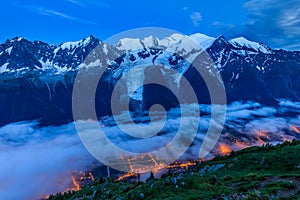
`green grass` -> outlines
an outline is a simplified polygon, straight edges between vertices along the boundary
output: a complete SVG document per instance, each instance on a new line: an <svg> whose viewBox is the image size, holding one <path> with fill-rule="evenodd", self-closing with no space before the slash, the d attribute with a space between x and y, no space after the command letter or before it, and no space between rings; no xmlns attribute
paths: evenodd
<svg viewBox="0 0 300 200"><path fill-rule="evenodd" d="M77 192L71 192L64 194L59 194L50 196L49 200L78 199L109 199L171 199L189 200L198 199L238 199L300 199L300 171L299 167L300 163L300 141L293 141L274 146L268 145L261 147L253 147L236 152L232 152L230 155L222 157L219 156L212 160L206 161L182 174L174 174L170 173L165 175L159 179L150 179L145 182L130 182L124 181L118 182L111 179L101 179ZM205 168L212 166L221 165L225 165L217 171L203 172ZM171 180L176 177L176 184ZM285 194L289 194L286 198Z"/></svg>

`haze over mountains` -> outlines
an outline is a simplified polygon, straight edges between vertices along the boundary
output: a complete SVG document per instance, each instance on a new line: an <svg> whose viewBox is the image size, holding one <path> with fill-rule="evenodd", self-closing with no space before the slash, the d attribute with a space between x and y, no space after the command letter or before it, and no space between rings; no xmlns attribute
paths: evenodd
<svg viewBox="0 0 300 200"><path fill-rule="evenodd" d="M110 115L110 101L111 93L115 83L124 72L135 66L145 64L162 65L173 68L190 81L196 93L200 103L210 103L209 97L206 86L196 73L194 67L172 52L183 52L188 56L196 56L202 49L189 49L185 43L187 38L178 34L174 34L166 38L160 39L151 36L143 39L126 38L122 39L115 45L109 45L92 36L76 42L68 42L57 46L38 41L32 42L20 37L9 40L0 45L0 106L1 110L0 117L0 125L27 120L39 120L46 124L59 124L72 121L72 93L74 81L79 68L93 69L95 67L106 67L103 79L99 83L102 93L96 96L97 108L97 114L101 116ZM279 99L288 99L292 101L300 101L300 85L299 76L300 52L296 51L274 50L261 43L249 41L242 37L229 40L222 36L215 38L200 34L195 34L190 36L197 43L210 55L219 71L224 82L228 103L243 100L251 100L268 105L276 105ZM145 109L158 101L167 107L174 107L178 103L171 94L165 93L164 98L160 100L151 97L162 92L159 88L155 89L155 93L150 92L155 88L151 88L138 91L133 99ZM97 47L96 63L85 64L84 60L95 47ZM165 76L167 83L169 77ZM131 80L135 82L144 80ZM129 86L124 89L130 90Z"/></svg>

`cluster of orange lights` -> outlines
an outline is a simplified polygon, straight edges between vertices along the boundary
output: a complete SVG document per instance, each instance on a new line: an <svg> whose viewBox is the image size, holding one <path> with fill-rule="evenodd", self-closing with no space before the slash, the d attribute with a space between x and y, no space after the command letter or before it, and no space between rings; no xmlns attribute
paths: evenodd
<svg viewBox="0 0 300 200"><path fill-rule="evenodd" d="M119 164L125 164L129 166L129 172L125 174L120 176L118 179L119 181L122 180L132 177L133 177L140 173L145 173L151 171L152 171L155 173L156 173L160 170L166 167L166 166L164 163L160 162L158 162L156 158L150 153L146 153L144 154L137 156L139 157L134 157L126 159L122 156L121 157L122 162Z"/></svg>
<svg viewBox="0 0 300 200"><path fill-rule="evenodd" d="M172 164L168 166L165 166L165 168L170 169L180 168L183 169L187 169L192 166L195 166L196 164L196 162L193 162L189 161L185 163L179 162L175 162ZM125 180L128 178L132 177L137 176L138 173L133 172L129 172L123 175L119 176L118 181ZM161 168L161 167L156 169L154 168L153 168L152 172L156 173L163 168ZM199 160L202 161L204 160Z"/></svg>
<svg viewBox="0 0 300 200"><path fill-rule="evenodd" d="M159 162L158 161L155 157L155 156L150 153L145 153L147 154L142 155L137 158L130 158L126 160L129 166L130 171L127 173L120 176L119 177L118 179L119 181L127 179L131 177L137 176L140 173L145 173L151 171L155 173L156 173L163 169L182 168L188 168L196 165L196 162L193 162L189 161L184 163L182 162L175 162L170 165L166 165L165 163ZM140 160L141 158L145 159L146 158L147 159L142 162L152 163L153 165L146 167L148 166L141 165L141 167L139 168L135 168L134 165L135 162L141 162ZM125 160L124 157L121 157L122 160Z"/></svg>
<svg viewBox="0 0 300 200"><path fill-rule="evenodd" d="M132 174L143 173L151 171L155 172L155 173L162 169L166 167L166 164L162 162L158 161L158 160L153 154L149 153L145 153L136 157L133 157L126 159L122 156L121 157L122 162L118 163L119 164L124 165L128 165L129 169L129 175L130 173Z"/></svg>
<svg viewBox="0 0 300 200"><path fill-rule="evenodd" d="M119 176L119 178L117 180L119 181L127 179L127 178L135 176L135 173L129 173L131 172L127 173L123 175Z"/></svg>
<svg viewBox="0 0 300 200"><path fill-rule="evenodd" d="M84 173L79 179L80 181L91 180L93 183L95 180L95 179L92 173L93 172L87 172L89 173Z"/></svg>
<svg viewBox="0 0 300 200"><path fill-rule="evenodd" d="M194 162L189 161L185 163L177 162L173 163L173 164L166 167L166 168L170 169L173 168L183 168L181 169L185 168L186 169L192 166L194 166L197 164Z"/></svg>

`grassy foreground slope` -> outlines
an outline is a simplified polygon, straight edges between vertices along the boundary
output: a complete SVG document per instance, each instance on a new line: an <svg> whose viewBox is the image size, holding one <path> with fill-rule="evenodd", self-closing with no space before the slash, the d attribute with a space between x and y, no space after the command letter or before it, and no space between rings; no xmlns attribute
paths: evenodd
<svg viewBox="0 0 300 200"><path fill-rule="evenodd" d="M180 173L170 172L158 179L150 178L145 182L137 182L117 181L110 179L102 179L95 181L95 183L87 186L76 192L70 192L49 197L50 200L71 199L112 199L116 200L127 199L181 199L252 199L300 199L300 141L292 141L274 146L268 145L261 147L252 147L236 152L231 152L230 155L221 157L219 156L211 160L200 163Z"/></svg>

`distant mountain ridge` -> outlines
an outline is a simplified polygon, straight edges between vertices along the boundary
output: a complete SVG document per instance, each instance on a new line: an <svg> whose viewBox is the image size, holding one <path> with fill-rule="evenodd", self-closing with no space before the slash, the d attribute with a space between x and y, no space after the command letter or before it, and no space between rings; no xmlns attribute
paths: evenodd
<svg viewBox="0 0 300 200"><path fill-rule="evenodd" d="M147 48L154 48L158 46L166 49L179 44L184 38L184 36L179 34L175 34L160 40L152 36L143 39L143 40L135 38L125 38L120 40L115 46L111 45L105 44L100 40L91 35L87 38L74 42L68 42L58 45L52 45L39 41L32 42L21 37L17 37L7 41L0 45L0 73L31 70L44 70L55 71L59 73L63 73L69 70L79 69L78 68L90 51L98 45L103 45L103 53L106 54L112 51L126 51ZM228 43L237 50L247 50L252 53L259 52L267 54L271 54L272 50L264 44L249 41L242 37L229 40ZM203 48L206 49L210 48L214 43L221 39L226 39L222 36L215 38L198 33L190 36L194 40ZM25 55L27 59L23 59Z"/></svg>
<svg viewBox="0 0 300 200"><path fill-rule="evenodd" d="M58 45L52 45L38 41L32 42L20 37L9 40L0 45L0 125L23 120L40 120L48 124L64 123L72 120L72 109L71 101L73 85L78 69L84 67L88 69L99 66L107 67L102 84L104 93L96 97L97 103L102 106L96 109L99 116L110 114L110 95L115 83L120 77L123 72L137 65L148 63L155 65L161 64L174 68L183 76L188 77L193 84L200 103L211 103L204 82L195 75L195 69L179 57L169 52L182 52L189 56L194 56L202 49L191 49L187 42L187 38L179 34L174 34L163 39L159 39L152 36L142 39L126 38L122 39L115 45L109 45L92 36L76 42L69 42ZM250 100L257 101L263 104L276 104L276 99L283 98L295 101L300 101L300 51L273 50L264 44L250 41L242 37L228 40L223 36L215 38L200 34L194 34L189 37L206 50L213 60L223 79L227 95L228 102L243 100ZM158 99L150 99L163 91L156 90L154 95L151 89L146 89L139 92L135 96L136 105L142 105L145 109L152 103L156 103ZM99 48L96 56L100 59L92 65L87 66L84 62L85 58L95 47ZM166 95L162 101L171 108L177 102L173 97ZM123 89L130 91L130 84ZM144 81L140 79L134 81ZM180 81L180 75L177 80Z"/></svg>

